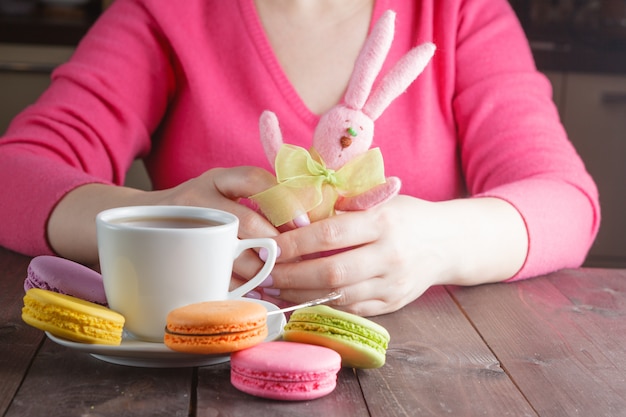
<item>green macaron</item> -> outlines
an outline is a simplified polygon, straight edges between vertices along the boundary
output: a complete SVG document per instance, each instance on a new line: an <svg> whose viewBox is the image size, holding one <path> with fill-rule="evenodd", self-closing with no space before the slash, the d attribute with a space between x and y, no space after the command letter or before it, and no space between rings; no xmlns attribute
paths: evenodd
<svg viewBox="0 0 626 417"><path fill-rule="evenodd" d="M342 365L347 367L362 368L377 368L384 365L390 336L385 328L372 321L356 315L334 309L324 305L303 308L294 311L284 329L283 338L288 341L313 344L328 347L338 352L342 358Z"/></svg>

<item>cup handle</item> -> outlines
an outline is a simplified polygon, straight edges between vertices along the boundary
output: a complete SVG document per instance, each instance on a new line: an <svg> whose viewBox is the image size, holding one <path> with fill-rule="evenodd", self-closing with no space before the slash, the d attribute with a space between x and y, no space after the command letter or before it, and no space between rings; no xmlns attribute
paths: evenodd
<svg viewBox="0 0 626 417"><path fill-rule="evenodd" d="M272 238L259 238L255 239L245 239L239 240L237 249L235 255L236 259L244 250L248 249L261 247L266 249L268 253L267 259L259 272L246 283L231 291L227 294L229 299L238 298L244 295L252 290L262 283L269 275L275 265L277 254L277 244Z"/></svg>

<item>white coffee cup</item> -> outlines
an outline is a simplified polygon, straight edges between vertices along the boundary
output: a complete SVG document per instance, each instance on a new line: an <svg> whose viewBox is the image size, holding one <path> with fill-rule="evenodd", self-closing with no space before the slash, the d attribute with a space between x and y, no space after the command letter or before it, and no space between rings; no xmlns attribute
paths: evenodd
<svg viewBox="0 0 626 417"><path fill-rule="evenodd" d="M241 239L237 237L239 222L235 215L222 211L208 208L179 206L135 206L110 209L99 213L96 217L98 249L106 296L110 308L122 314L126 319L125 330L137 338L145 341L162 342L167 314L173 309L197 302L238 298L255 288L269 275L274 266L277 254L276 242L271 238ZM234 260L245 250L253 248L266 248L267 260L258 273L245 284L229 292Z"/></svg>

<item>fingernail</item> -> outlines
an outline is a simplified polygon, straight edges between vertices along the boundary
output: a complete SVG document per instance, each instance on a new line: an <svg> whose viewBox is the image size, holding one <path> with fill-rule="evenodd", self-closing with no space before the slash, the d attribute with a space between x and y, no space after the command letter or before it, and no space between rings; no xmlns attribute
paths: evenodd
<svg viewBox="0 0 626 417"><path fill-rule="evenodd" d="M259 301L262 297L260 293L260 292L255 291L251 291L244 295L245 298L258 299Z"/></svg>
<svg viewBox="0 0 626 417"><path fill-rule="evenodd" d="M302 214L293 219L294 224L298 227L303 227L309 225L310 225L310 220L307 214Z"/></svg>
<svg viewBox="0 0 626 417"><path fill-rule="evenodd" d="M280 294L280 289L270 288L264 288L263 291L266 295L273 297L278 297Z"/></svg>
<svg viewBox="0 0 626 417"><path fill-rule="evenodd" d="M263 288L272 287L273 285L273 279L272 275L268 275L267 277L259 286Z"/></svg>
<svg viewBox="0 0 626 417"><path fill-rule="evenodd" d="M262 261L266 262L268 258L268 251L266 248L262 247L263 248L260 248L258 256ZM277 246L276 257L276 258L280 257L281 253L280 247Z"/></svg>

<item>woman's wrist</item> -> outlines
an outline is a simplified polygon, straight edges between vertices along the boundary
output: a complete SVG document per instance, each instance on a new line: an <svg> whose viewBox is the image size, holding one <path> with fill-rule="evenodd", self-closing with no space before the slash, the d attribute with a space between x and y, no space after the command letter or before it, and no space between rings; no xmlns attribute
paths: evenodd
<svg viewBox="0 0 626 417"><path fill-rule="evenodd" d="M449 275L443 284L466 285L475 285L485 283L502 281L512 277L520 270L525 261L528 249L528 238L526 226L521 215L513 205L501 199L486 197L455 200L439 203L439 209L448 211L447 216L454 224L455 235L451 240L451 253L453 265Z"/></svg>

